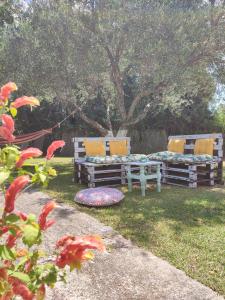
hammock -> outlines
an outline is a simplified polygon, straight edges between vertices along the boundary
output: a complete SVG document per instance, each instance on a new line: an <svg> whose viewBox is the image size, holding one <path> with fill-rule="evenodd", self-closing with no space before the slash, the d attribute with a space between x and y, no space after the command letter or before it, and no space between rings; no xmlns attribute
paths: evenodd
<svg viewBox="0 0 225 300"><path fill-rule="evenodd" d="M59 128L61 124L67 120L70 116L75 114L78 110L77 108L68 115L60 122L59 122L54 126L52 128L46 129L42 129L42 130L31 133L21 135L16 137L14 141L13 140L13 144L21 144L33 141L38 139L44 136L52 133L53 129L57 128L57 127ZM9 144L7 141L1 138L0 139L0 146L3 145Z"/></svg>
<svg viewBox="0 0 225 300"><path fill-rule="evenodd" d="M13 142L13 144L21 144L33 141L38 139L44 136L52 133L53 128L48 128L50 129L46 129L38 131L31 133L21 135L16 137L16 138ZM7 141L1 138L0 139L0 145L10 144Z"/></svg>

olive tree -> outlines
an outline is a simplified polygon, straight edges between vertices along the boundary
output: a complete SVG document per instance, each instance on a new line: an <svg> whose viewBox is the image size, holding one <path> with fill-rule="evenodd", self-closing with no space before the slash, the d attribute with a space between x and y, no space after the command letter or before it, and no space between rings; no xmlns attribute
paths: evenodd
<svg viewBox="0 0 225 300"><path fill-rule="evenodd" d="M156 114L165 109L177 112L190 104L191 100L201 93L207 102L212 96L215 90L214 73L217 67L224 68L224 51L225 47L224 24L225 12L222 6L207 6L198 4L190 9L171 5L170 1L162 1L157 5L151 3L155 1L124 1L120 0L110 1L54 1L45 0L37 1L33 0L21 21L8 31L5 52L10 59L10 65L7 69L24 88L29 87L40 97L51 100L56 99L63 102L66 109L70 111L75 109L82 119L91 126L98 130L101 135L106 135L111 131L124 134L131 127L141 122L150 114ZM105 112L101 120L97 119L94 114L86 114L86 107L100 96Z"/></svg>

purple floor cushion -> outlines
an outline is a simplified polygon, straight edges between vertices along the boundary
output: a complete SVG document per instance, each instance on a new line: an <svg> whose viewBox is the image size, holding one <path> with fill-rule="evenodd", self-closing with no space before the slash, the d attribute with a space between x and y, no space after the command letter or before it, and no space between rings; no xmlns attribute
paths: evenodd
<svg viewBox="0 0 225 300"><path fill-rule="evenodd" d="M82 190L77 193L75 197L75 201L78 203L83 204L89 206L107 206L115 204L119 202L124 198L124 194L120 191L118 189L112 188L103 187L100 187L96 188L90 188Z"/></svg>

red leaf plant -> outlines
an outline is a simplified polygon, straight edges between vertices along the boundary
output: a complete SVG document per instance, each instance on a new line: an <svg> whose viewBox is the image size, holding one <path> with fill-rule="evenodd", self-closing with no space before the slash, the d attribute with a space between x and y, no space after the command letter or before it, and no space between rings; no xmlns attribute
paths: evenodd
<svg viewBox="0 0 225 300"><path fill-rule="evenodd" d="M2 126L0 126L0 136L1 136L6 140L9 142L13 142L15 139L15 135L14 137L13 133L15 129L14 126L14 122L11 116L4 114L1 117L2 122Z"/></svg>
<svg viewBox="0 0 225 300"><path fill-rule="evenodd" d="M25 96L18 98L13 102L11 103L11 107L17 108L16 109L26 105L30 105L32 107L39 106L40 104L39 100L37 98L33 97L32 97Z"/></svg>
<svg viewBox="0 0 225 300"><path fill-rule="evenodd" d="M22 151L18 160L16 163L16 167L18 168L22 167L23 164L25 160L30 159L28 158L33 158L38 157L42 155L42 151L37 148L33 148L32 147L28 148Z"/></svg>
<svg viewBox="0 0 225 300"><path fill-rule="evenodd" d="M14 294L22 297L22 299L26 300L30 300L34 299L34 294L29 289L22 281L18 279L13 277L9 277L9 284L10 282L12 286L12 290Z"/></svg>
<svg viewBox="0 0 225 300"><path fill-rule="evenodd" d="M85 260L92 258L92 253L88 250L93 249L91 250L96 249L101 251L105 251L105 247L100 237L96 236L90 236L71 238L71 236L68 236L68 238L65 236L57 242L57 247L62 247L61 251L57 257L56 261L56 265L60 268L64 268L67 264L71 267L75 266L79 268L80 264Z"/></svg>
<svg viewBox="0 0 225 300"><path fill-rule="evenodd" d="M15 115L15 109L19 108L25 105L38 106L40 102L34 97L29 97L25 96L18 98L13 102L10 101L10 94L18 89L14 82L9 82L0 89L0 117L2 124L0 127L0 136L11 144L3 147L0 153L0 184L4 200L3 214L0 220L0 300L9 300L13 299L17 296L25 300L43 300L45 297L46 286L53 288L55 283L59 280L65 281L66 272L63 269L68 265L71 270L75 268L80 268L83 262L93 258L93 254L91 250L105 251L105 247L100 237L94 236L79 237L71 235L66 235L59 239L53 253L50 258L46 257L46 253L40 249L42 241L42 237L48 228L54 224L55 220L47 220L48 216L56 206L55 202L51 201L44 205L37 220L36 216L22 211L14 211L15 207L15 202L18 196L28 184L37 184L41 183L45 185L55 176L56 172L49 164L49 160L53 157L55 151L65 145L65 142L61 140L54 141L47 150L46 158L43 162L35 163L31 171L32 165L25 165L24 163L27 159L40 157L43 153L39 149L30 147L22 151L17 147L12 144L15 138L14 134L15 128L13 118L8 113Z"/></svg>
<svg viewBox="0 0 225 300"><path fill-rule="evenodd" d="M48 147L47 152L46 159L49 160L53 157L54 152L58 149L64 147L65 143L63 140L59 140L52 142L52 144Z"/></svg>
<svg viewBox="0 0 225 300"><path fill-rule="evenodd" d="M17 90L17 87L15 83L13 82L8 82L8 83L2 86L0 90L0 99L4 101L5 101L10 97L11 93Z"/></svg>
<svg viewBox="0 0 225 300"><path fill-rule="evenodd" d="M2 117L2 123L4 127L6 127L12 134L15 130L14 121L12 117L6 114L3 114Z"/></svg>
<svg viewBox="0 0 225 300"><path fill-rule="evenodd" d="M42 211L39 217L38 221L39 227L40 225L41 230L45 230L55 223L55 221L53 220L46 221L48 220L46 220L49 213L56 207L57 207L56 203L53 201L49 201L42 209Z"/></svg>
<svg viewBox="0 0 225 300"><path fill-rule="evenodd" d="M14 206L17 194L22 191L23 188L28 184L30 180L29 176L25 175L24 175L17 177L11 184L7 190L6 192L5 199L5 209L4 207L5 212L9 213L13 211L14 210Z"/></svg>

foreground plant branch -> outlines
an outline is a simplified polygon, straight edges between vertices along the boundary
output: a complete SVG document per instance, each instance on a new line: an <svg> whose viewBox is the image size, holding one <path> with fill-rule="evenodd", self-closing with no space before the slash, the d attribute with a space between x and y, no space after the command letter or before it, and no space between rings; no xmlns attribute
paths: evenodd
<svg viewBox="0 0 225 300"><path fill-rule="evenodd" d="M51 201L44 205L38 218L34 215L15 210L15 202L19 194L30 184L42 184L46 186L50 180L56 176L56 170L49 165L49 160L54 156L54 152L65 145L65 142L61 140L55 141L48 147L46 158L43 163L29 164L26 159L28 159L42 156L42 151L37 148L28 148L22 151L16 146L12 144L15 139L14 133L15 129L13 117L17 116L17 109L25 105L29 105L32 107L38 106L39 102L37 98L24 96L19 98L12 102L10 99L10 94L18 89L15 83L10 82L1 88L0 93L0 117L2 125L0 127L0 136L10 144L1 149L0 154L0 183L4 198L4 206L2 209L2 216L0 220L0 300L7 300L14 299L15 296L19 296L25 300L30 300L34 299L41 300L45 298L45 294L46 286L53 288L56 282L60 280L65 282L66 276L66 267L68 266L71 272L74 268L80 269L82 262L93 258L92 250L106 251L104 245L100 237L96 236L88 236L80 237L69 235L64 236L58 240L55 248L50 256L46 256L41 247L43 236L48 228L54 224L56 220L48 220L48 216L57 206L55 202Z"/></svg>

